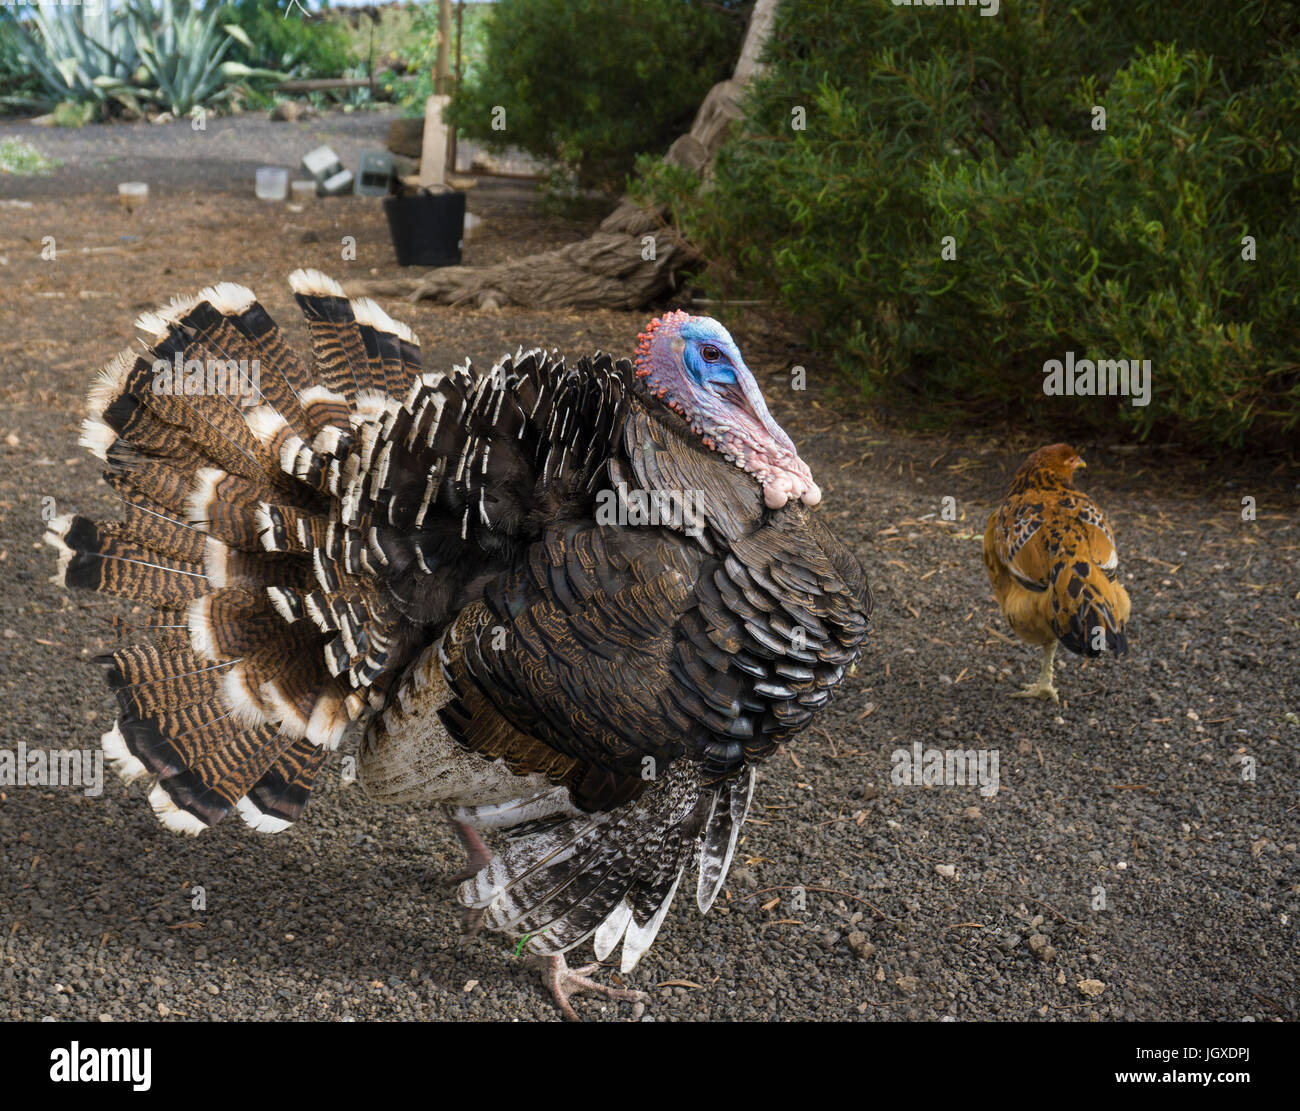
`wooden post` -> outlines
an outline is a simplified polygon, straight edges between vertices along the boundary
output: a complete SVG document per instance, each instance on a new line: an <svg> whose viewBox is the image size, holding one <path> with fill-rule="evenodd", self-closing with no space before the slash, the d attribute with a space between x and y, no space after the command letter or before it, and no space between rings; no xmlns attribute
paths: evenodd
<svg viewBox="0 0 1300 1111"><path fill-rule="evenodd" d="M447 137L443 114L450 98L446 96L437 95L427 98L419 179L423 188L440 187L445 184L446 170Z"/></svg>
<svg viewBox="0 0 1300 1111"><path fill-rule="evenodd" d="M460 88L463 74L462 69L463 22L465 0L458 0L456 10L456 48L453 91L458 92ZM447 171L452 174L457 173L458 141L457 129L453 127L448 127L448 138Z"/></svg>

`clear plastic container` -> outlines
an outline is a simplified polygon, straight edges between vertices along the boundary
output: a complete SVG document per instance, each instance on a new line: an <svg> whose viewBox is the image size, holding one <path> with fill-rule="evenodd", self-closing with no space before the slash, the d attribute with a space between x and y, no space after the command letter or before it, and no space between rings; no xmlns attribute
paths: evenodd
<svg viewBox="0 0 1300 1111"><path fill-rule="evenodd" d="M276 167L259 167L256 172L255 192L258 198L263 200L282 201L288 197L290 175L288 170Z"/></svg>
<svg viewBox="0 0 1300 1111"><path fill-rule="evenodd" d="M314 199L317 195L317 184L313 178L306 180L294 180L291 184L291 199L296 202L301 203Z"/></svg>
<svg viewBox="0 0 1300 1111"><path fill-rule="evenodd" d="M125 206L137 206L147 202L149 194L149 187L147 183L139 182L123 182L118 185L119 202Z"/></svg>

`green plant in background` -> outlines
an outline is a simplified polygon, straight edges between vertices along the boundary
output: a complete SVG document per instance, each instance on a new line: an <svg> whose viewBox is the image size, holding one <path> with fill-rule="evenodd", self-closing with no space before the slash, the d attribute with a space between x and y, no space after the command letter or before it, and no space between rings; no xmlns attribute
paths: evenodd
<svg viewBox="0 0 1300 1111"><path fill-rule="evenodd" d="M206 14L193 5L162 0L156 9L150 0L131 0L122 8L148 85L147 95L176 115L186 114L199 105L209 102L236 80L257 76L279 77L275 72L253 69L241 63L222 61L235 41L248 48L251 44L244 31L235 24L218 25L220 9L213 8Z"/></svg>
<svg viewBox="0 0 1300 1111"><path fill-rule="evenodd" d="M1116 426L1212 445L1281 438L1300 421L1300 133L1300 16L1263 0L1225 6L1205 0L1175 6L1144 0L1118 5L1089 0L1050 5L1003 0L999 18L896 8L886 0L783 0L769 53L770 67L749 93L746 119L717 160L709 187L674 169L645 162L642 197L667 205L688 238L712 262L704 283L722 296L772 298L806 330L811 342L876 400L923 417L967 422L974 413L1044 420L1059 428ZM1152 359L1154 400L1144 408L1120 399L1043 397L1043 363L1071 351L1079 358ZM1093 130L1095 105L1106 109L1106 130ZM946 235L956 258L941 255Z"/></svg>
<svg viewBox="0 0 1300 1111"><path fill-rule="evenodd" d="M356 62L346 27L332 20L317 18L307 19L302 16L300 4L290 12L291 0L237 0L219 7L219 18L222 23L238 27L244 34L234 52L235 59L255 69L271 69L299 79L339 77Z"/></svg>
<svg viewBox="0 0 1300 1111"><path fill-rule="evenodd" d="M30 143L20 138L0 139L0 172L20 176L30 176L47 175L62 162L49 159Z"/></svg>
<svg viewBox="0 0 1300 1111"><path fill-rule="evenodd" d="M739 5L734 13L722 6L686 0L532 0L500 0L486 16L486 56L481 67L465 79L452 102L449 119L468 136L496 146L514 146L573 169L581 187L620 190L639 152L664 150L676 136L687 129L707 89L732 72L745 22Z"/></svg>
<svg viewBox="0 0 1300 1111"><path fill-rule="evenodd" d="M251 44L239 26L221 24L221 8L213 7L205 13L199 6L168 0L126 0L114 8L105 3L76 6L51 2L29 7L0 8L0 25L6 30L16 64L28 67L40 80L40 88L25 102L55 105L93 106L105 114L114 110L139 114L141 100L153 101L178 115L223 96L237 83L256 78L277 78L283 75L224 58L235 41L247 49ZM58 108L60 115L70 120L70 109Z"/></svg>
<svg viewBox="0 0 1300 1111"><path fill-rule="evenodd" d="M409 115L423 116L428 97L434 94L434 74L437 56L439 18L437 3L429 2L412 9L411 26L412 45L403 58L414 78L407 86L401 102ZM473 3L466 5L461 18L460 49L462 82L468 85L477 83L486 64L488 31L493 4ZM453 18L452 37L449 53L454 67L456 52L456 26Z"/></svg>
<svg viewBox="0 0 1300 1111"><path fill-rule="evenodd" d="M39 102L41 83L39 78L23 60L20 30L13 21L0 18L0 106L7 105L29 107Z"/></svg>
<svg viewBox="0 0 1300 1111"><path fill-rule="evenodd" d="M26 100L51 106L66 101L103 105L126 94L130 105L128 86L140 61L124 10L110 8L109 4L74 6L49 0L19 7L0 6L0 22L10 37L13 61L35 75L40 84Z"/></svg>

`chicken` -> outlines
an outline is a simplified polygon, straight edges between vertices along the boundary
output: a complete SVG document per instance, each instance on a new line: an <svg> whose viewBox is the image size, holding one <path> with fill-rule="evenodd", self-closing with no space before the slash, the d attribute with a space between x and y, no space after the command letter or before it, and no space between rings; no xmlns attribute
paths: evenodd
<svg viewBox="0 0 1300 1111"><path fill-rule="evenodd" d="M1035 451L1016 472L1006 499L988 518L983 547L984 560L999 606L1016 634L1026 643L1044 648L1039 678L1011 697L1060 700L1052 679L1054 657L1058 642L1079 655L1097 657L1107 650L1121 656L1127 651L1126 623L1130 613L1130 596L1117 580L1118 558L1114 537L1101 511L1091 499L1072 485L1075 470L1086 465L1072 447L1060 442Z"/></svg>

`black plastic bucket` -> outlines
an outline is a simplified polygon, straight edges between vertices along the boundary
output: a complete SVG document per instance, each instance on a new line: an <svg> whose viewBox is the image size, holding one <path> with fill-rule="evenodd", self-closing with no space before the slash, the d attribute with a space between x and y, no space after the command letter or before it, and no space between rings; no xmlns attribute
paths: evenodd
<svg viewBox="0 0 1300 1111"><path fill-rule="evenodd" d="M466 204L466 195L462 192L452 191L435 193L424 191L414 195L397 195L386 197L383 204L399 266L436 266L460 265Z"/></svg>

